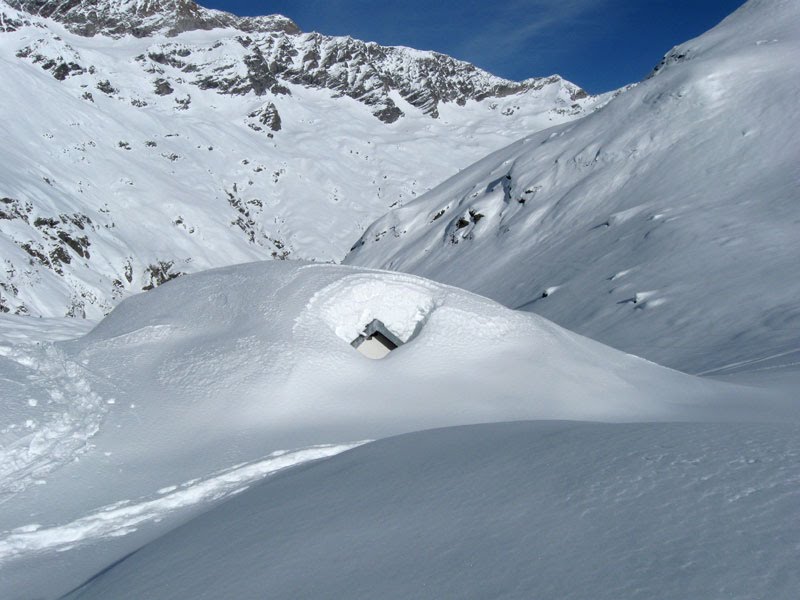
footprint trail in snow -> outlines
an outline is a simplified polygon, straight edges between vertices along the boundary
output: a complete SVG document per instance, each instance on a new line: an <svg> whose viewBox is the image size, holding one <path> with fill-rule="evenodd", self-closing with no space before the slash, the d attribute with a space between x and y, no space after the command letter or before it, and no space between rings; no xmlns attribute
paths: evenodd
<svg viewBox="0 0 800 600"><path fill-rule="evenodd" d="M73 460L90 447L90 440L98 431L109 406L115 401L110 398L105 400L92 389L89 375L82 366L66 358L61 350L52 344L36 344L30 345L0 346L0 405L3 409L3 414L12 416L0 429L0 503L32 484L44 484L43 477L57 467Z"/></svg>

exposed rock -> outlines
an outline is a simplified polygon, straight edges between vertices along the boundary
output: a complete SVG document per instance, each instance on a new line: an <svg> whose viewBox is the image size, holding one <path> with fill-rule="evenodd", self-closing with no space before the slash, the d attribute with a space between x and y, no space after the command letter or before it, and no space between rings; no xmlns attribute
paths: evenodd
<svg viewBox="0 0 800 600"><path fill-rule="evenodd" d="M264 127L273 132L281 130L282 125L280 116L274 103L270 102L248 115L247 123L250 128L256 131L262 131Z"/></svg>
<svg viewBox="0 0 800 600"><path fill-rule="evenodd" d="M664 68L670 65L682 62L691 58L688 52L684 46L679 47L675 47L662 58L647 77L647 79L651 78Z"/></svg>
<svg viewBox="0 0 800 600"><path fill-rule="evenodd" d="M459 149L457 159L434 149L460 143L452 123L429 123L438 141L420 142L417 149L386 150L401 128L382 127L412 114L437 118L444 103L466 107L463 112L495 125L508 107L516 111L499 137L506 140L520 118L520 134L532 124L565 121L556 112L574 113L570 99L581 91L558 77L510 82L443 55L300 31L283 17L242 19L179 0L66 0L57 4L38 0L11 0L23 13L0 0L0 30L25 29L10 35L2 59L14 64L5 94L15 96L19 114L10 115L0 194L0 241L4 246L0 277L0 305L11 312L98 317L124 296L158 284L178 274L169 257L186 272L227 264L227 252L243 259L288 258L336 261L371 218L416 196L457 164L469 164L479 152ZM316 127L344 132L342 143L322 135L297 144L295 132ZM13 148L30 144L47 161L13 160ZM160 220L150 231L137 230L138 205ZM48 91L28 90L27 81L15 74L35 73ZM417 171L421 160L436 163L420 181L402 175ZM219 25L229 29L169 38L181 30L206 29ZM517 94L495 112L486 99ZM469 222L458 234L469 235L480 216L463 214ZM205 252L204 239L219 243L220 252ZM414 118L410 131L424 131L429 125ZM64 33L62 26L82 36L102 36L90 41ZM52 109L50 98L63 100L64 111ZM304 144L319 157L306 163ZM115 64L101 57L113 47ZM584 113L593 107L592 99L581 103ZM384 234L396 237L404 232L388 228ZM186 243L179 250L170 236ZM339 123L338 109L349 121ZM96 225L78 214L90 214ZM262 137L284 138L270 143Z"/></svg>
<svg viewBox="0 0 800 600"><path fill-rule="evenodd" d="M296 33L300 30L292 20L279 15L256 17L238 17L229 13L204 8L189 0L150 0L146 2L134 2L123 0L66 0L62 2L52 2L48 0L8 0L8 4L24 12L54 19L62 23L72 32L83 36L106 35L120 37L129 34L138 37L146 37L157 33L173 36L186 31L207 30L223 27L237 29L244 32L271 32Z"/></svg>
<svg viewBox="0 0 800 600"><path fill-rule="evenodd" d="M167 80L163 79L157 79L154 83L155 93L158 95L163 96L171 94L175 91Z"/></svg>
<svg viewBox="0 0 800 600"><path fill-rule="evenodd" d="M118 90L112 86L108 80L104 80L97 83L96 88L100 91L108 95L116 94Z"/></svg>
<svg viewBox="0 0 800 600"><path fill-rule="evenodd" d="M440 104L453 102L461 106L470 101L540 90L549 85L565 85L572 102L588 97L585 91L555 76L516 82L492 76L472 65L435 52L421 52L399 47L386 47L346 37L330 37L315 33L302 34L291 20L278 15L252 18L206 9L189 0L154 0L144 3L121 0L67 0L61 3L52 3L45 0L11 0L10 4L23 11L55 19L77 34L144 37L159 33L173 36L185 31L228 27L239 31L243 34L217 42L212 49L228 43L235 43L248 51L244 58L208 61L207 54L181 43L157 44L136 59L148 72L160 73L169 68L195 76L190 82L202 89L213 89L224 94L243 95L253 92L256 96L290 94L289 84L330 90L337 96L348 96L370 107L377 118L387 123L395 122L405 114L390 97L393 91L434 119L438 117ZM65 59L53 66L55 76L64 78L80 69L79 64ZM174 91L166 76L155 80L155 94L166 96ZM107 81L101 90L108 94L117 92ZM581 107L561 108L565 114ZM242 61L247 75L242 74Z"/></svg>
<svg viewBox="0 0 800 600"><path fill-rule="evenodd" d="M174 264L173 261L159 261L155 264L149 265L145 270L145 276L148 281L141 289L147 291L165 283L182 275L183 273L172 270Z"/></svg>

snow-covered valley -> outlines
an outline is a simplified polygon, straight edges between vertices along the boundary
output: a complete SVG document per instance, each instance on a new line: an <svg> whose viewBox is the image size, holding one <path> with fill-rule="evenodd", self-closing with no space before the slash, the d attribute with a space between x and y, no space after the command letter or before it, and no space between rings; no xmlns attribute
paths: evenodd
<svg viewBox="0 0 800 600"><path fill-rule="evenodd" d="M65 29L65 24L20 12L0 0L0 73L5 84L0 100L5 142L0 149L0 241L4 263L0 272L0 310L17 314L100 318L122 298L187 272L273 257L339 262L366 227L392 206L402 205L489 152L507 145L525 133L576 118L608 98L589 97L580 88L556 76L511 83L443 55L285 30L284 20L210 30L189 30L169 38L163 27L145 37L95 35L87 38Z"/></svg>
<svg viewBox="0 0 800 600"><path fill-rule="evenodd" d="M300 598L795 599L800 585L800 193L797 107L800 6L787 0L751 0L715 29L672 50L647 81L595 98L556 76L511 83L443 55L300 32L287 17L234 17L184 0L67 2L0 0L0 112L8 142L0 147L0 309L0 599ZM386 358L372 361L356 344L378 321Z"/></svg>

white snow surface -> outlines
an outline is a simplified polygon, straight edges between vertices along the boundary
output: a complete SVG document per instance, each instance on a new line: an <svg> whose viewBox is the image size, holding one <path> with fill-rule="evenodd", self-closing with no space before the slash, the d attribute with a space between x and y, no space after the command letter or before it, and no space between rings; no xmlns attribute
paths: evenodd
<svg viewBox="0 0 800 600"><path fill-rule="evenodd" d="M2 464L12 468L4 474L0 534L0 597L57 597L114 562L274 468L274 451L315 447L292 456L316 458L345 449L353 442L435 427L525 419L573 419L611 421L768 421L797 419L797 407L784 405L768 392L692 377L622 353L565 330L536 315L511 310L482 297L409 275L340 266L269 261L208 271L176 279L152 291L125 300L89 333L78 340L14 347L2 364L3 412L9 424L3 431ZM373 316L410 340L382 361L368 361L350 346L348 336Z"/></svg>
<svg viewBox="0 0 800 600"><path fill-rule="evenodd" d="M800 350L800 130L800 3L793 0L751 0L712 30L671 50L654 76L619 95L601 109L577 121L535 133L479 161L414 202L393 210L370 226L346 263L415 273L480 293L513 307L536 312L568 328L628 352L692 373L716 373L797 362Z"/></svg>
<svg viewBox="0 0 800 600"><path fill-rule="evenodd" d="M450 598L795 600L800 584L800 475L798 170L800 4L783 0L752 0L706 35L674 48L651 77L583 119L535 134L489 157L370 227L349 261L428 275L308 262L267 261L205 269L274 255L335 260L369 221L518 135L575 117L601 101L588 98L571 107L571 86L558 78L509 97L409 104L399 91L368 87L378 73L360 59L374 55L412 79L423 76L434 54L288 31L292 23L275 19L243 41L244 29L190 30L173 37L77 37L55 22L16 12L0 0L0 105L9 142L0 149L0 311L90 318L69 320L0 315L0 598ZM200 84L222 72L234 83L255 43L315 77L330 72L368 90L367 99L337 96L330 88L287 83L287 93L221 94ZM381 361L367 360L349 344L376 317L406 342ZM270 138L245 115L269 113L279 111L283 125ZM157 30L194 28L192 19L144 15ZM492 83L491 76L458 63L456 81ZM377 120L373 111L393 103L406 114L390 125ZM122 17L157 5L113 2ZM580 333L693 374L676 371L584 337ZM171 95L154 93L155 77L174 85ZM143 295L131 293L196 269Z"/></svg>
<svg viewBox="0 0 800 600"><path fill-rule="evenodd" d="M103 507L70 523L43 528L37 524L27 525L14 530L0 541L0 556L4 561L20 555L56 550L61 551L70 550L76 544L82 544L104 538L122 536L134 531L144 523L161 521L171 512L201 503L213 502L243 491L250 484L276 472L306 462L328 457L351 448L358 444L318 446L290 452L276 451L266 458L249 464L235 466L201 480L196 479L176 485L168 486L155 491L152 498L135 501L125 500Z"/></svg>
<svg viewBox="0 0 800 600"><path fill-rule="evenodd" d="M800 587L800 432L796 425L622 424L521 422L434 430L375 442L316 464L275 477L182 526L116 564L67 598L79 599L352 598L416 598L608 600L635 599L794 600Z"/></svg>
<svg viewBox="0 0 800 600"><path fill-rule="evenodd" d="M348 343L354 341L374 319L378 319L403 342L407 342L418 331L437 304L437 287L418 278L398 276L376 278L373 273L346 278L325 288L312 298L308 306L309 314L320 315L326 324L339 338ZM308 324L310 328L319 327L319 321Z"/></svg>

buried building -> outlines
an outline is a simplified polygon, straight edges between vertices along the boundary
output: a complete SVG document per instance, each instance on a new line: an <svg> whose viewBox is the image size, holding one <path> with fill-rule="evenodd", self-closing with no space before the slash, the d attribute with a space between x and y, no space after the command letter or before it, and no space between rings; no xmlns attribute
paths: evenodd
<svg viewBox="0 0 800 600"><path fill-rule="evenodd" d="M351 344L355 348L364 356L371 359L382 359L393 350L404 343L394 334L378 319L375 319L367 325L363 331Z"/></svg>

